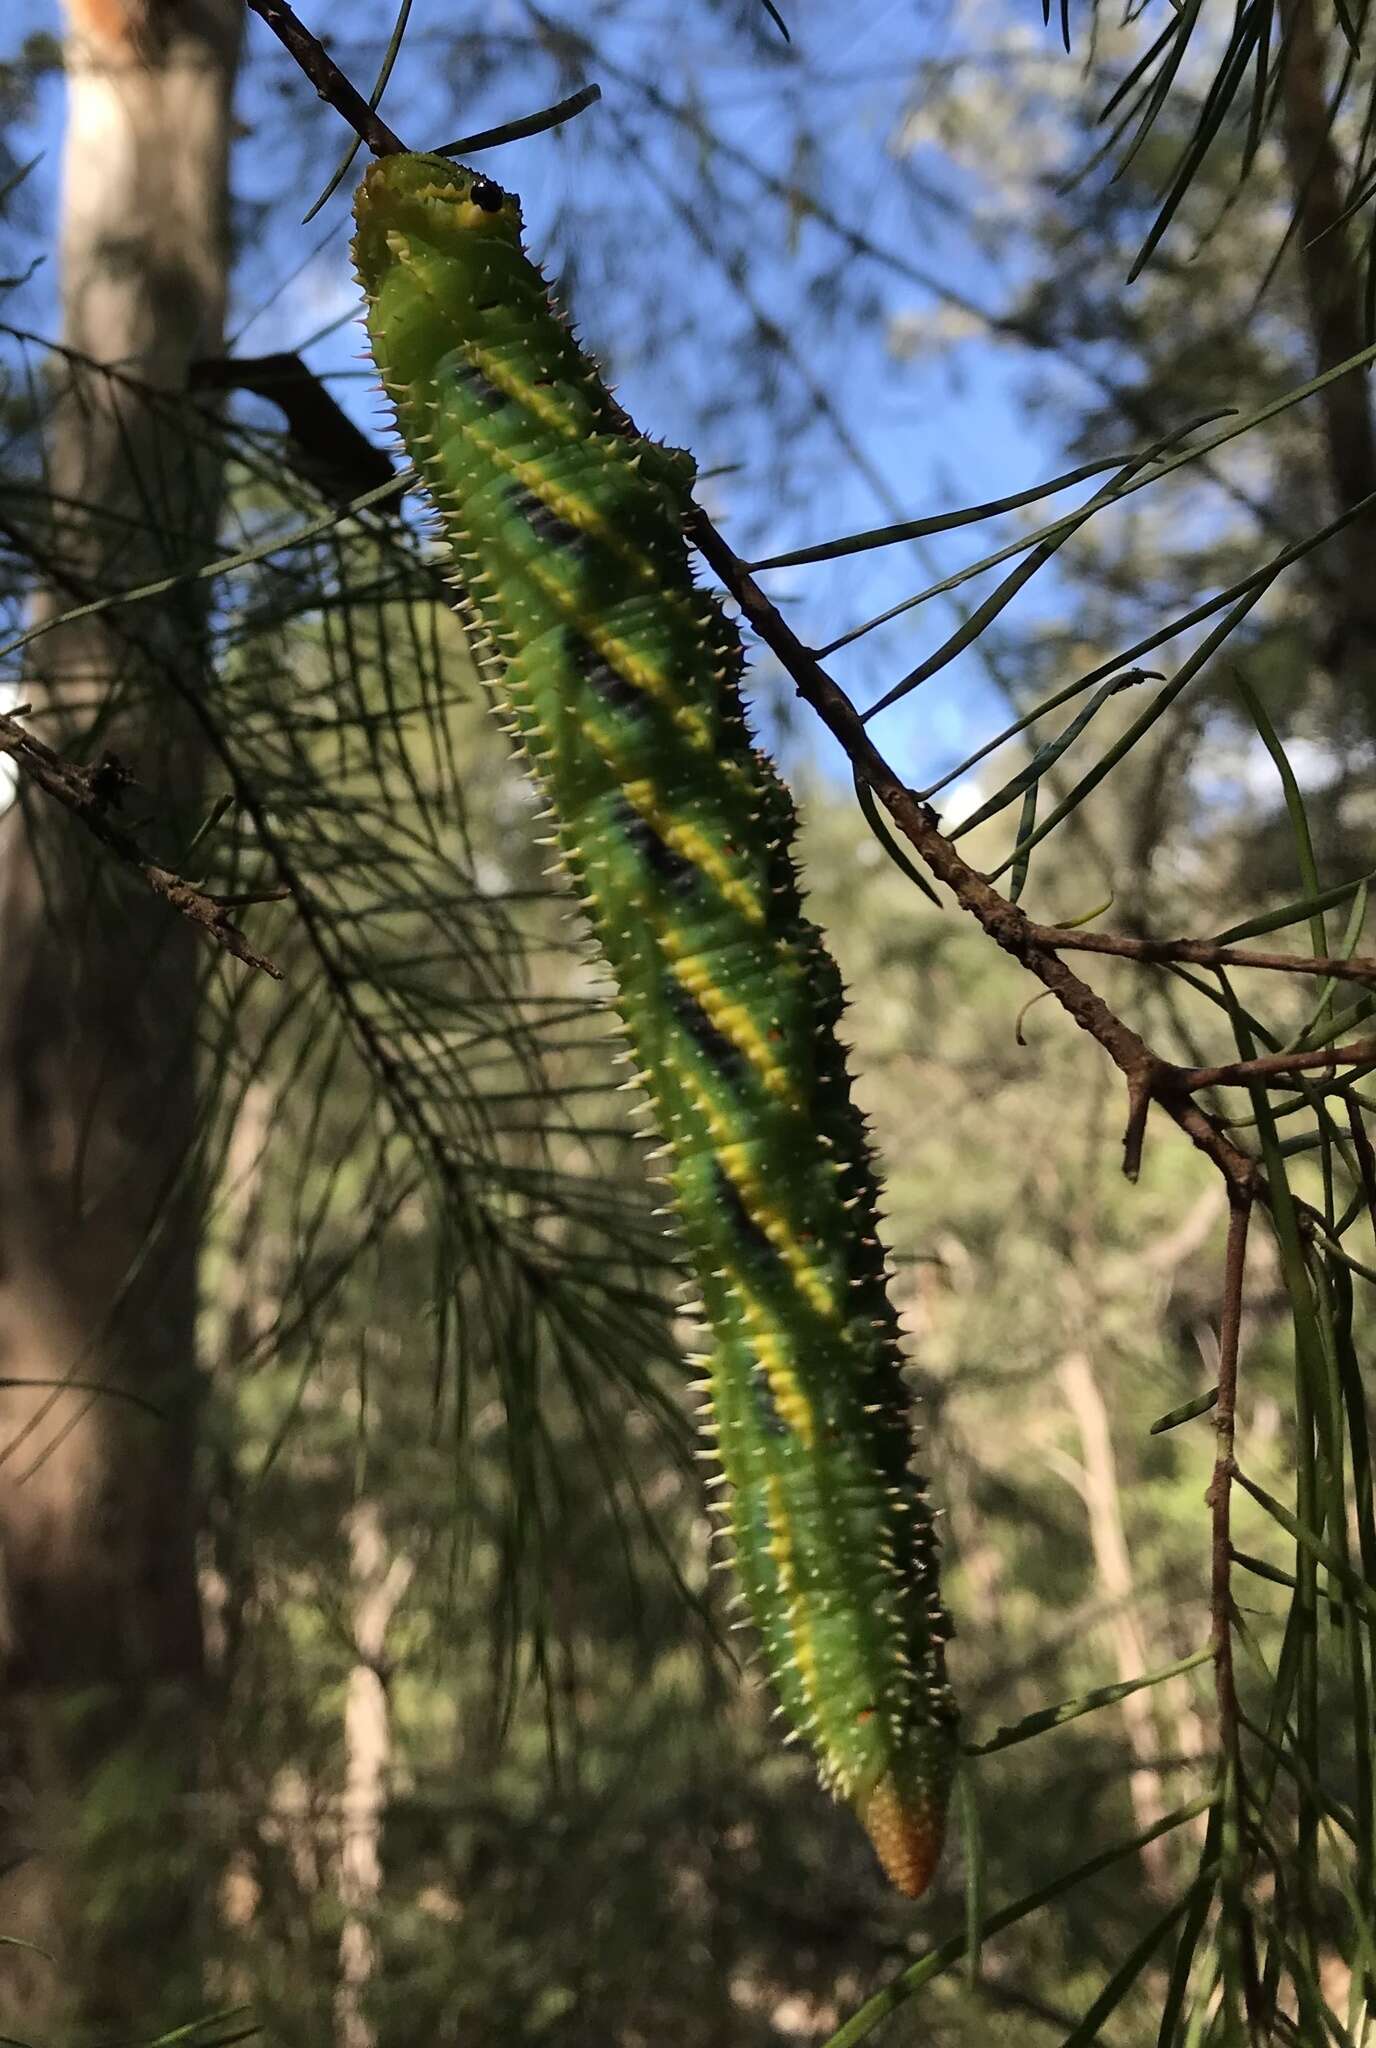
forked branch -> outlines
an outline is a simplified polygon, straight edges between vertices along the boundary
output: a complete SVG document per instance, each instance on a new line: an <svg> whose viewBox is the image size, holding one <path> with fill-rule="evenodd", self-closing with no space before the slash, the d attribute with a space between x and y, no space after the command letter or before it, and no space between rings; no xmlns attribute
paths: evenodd
<svg viewBox="0 0 1376 2048"><path fill-rule="evenodd" d="M283 979L281 969L254 948L229 915L231 908L284 898L288 892L280 888L223 897L209 892L148 857L116 813L121 796L131 781L127 771L115 757L107 754L91 766L71 763L27 730L14 714L0 714L0 753L12 760L26 779L79 820L86 831L125 867L136 873L147 888L234 957L277 980Z"/></svg>

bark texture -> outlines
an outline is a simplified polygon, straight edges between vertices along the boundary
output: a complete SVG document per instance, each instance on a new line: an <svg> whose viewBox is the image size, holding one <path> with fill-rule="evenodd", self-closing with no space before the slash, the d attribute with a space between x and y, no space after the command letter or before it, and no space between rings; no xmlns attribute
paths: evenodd
<svg viewBox="0 0 1376 2048"><path fill-rule="evenodd" d="M195 2002L189 1858L201 1661L194 1553L195 1269L202 1209L194 1163L197 940L161 907L107 872L71 823L37 800L0 819L0 1375L41 1384L0 1389L0 1646L5 1663L0 1739L0 1927L54 1951L54 1963L0 1948L0 2032L151 2031ZM64 345L48 450L53 519L43 543L42 619L100 593L131 588L211 552L218 476L210 438L183 398L189 361L221 348L227 266L227 155L241 0L69 0L68 105L61 248ZM162 598L48 632L22 687L49 741L87 759L112 750L138 780L134 800L173 844L198 805L199 749L167 679L201 680L205 656L198 599Z"/></svg>
<svg viewBox="0 0 1376 2048"><path fill-rule="evenodd" d="M1341 220L1350 198L1350 179L1339 153L1330 116L1328 34L1312 0L1281 0L1280 15L1286 50L1282 84L1282 134L1296 217L1296 233L1316 373L1327 371L1359 352L1368 342L1362 296L1362 276L1352 237L1363 230ZM1347 529L1335 545L1338 585L1333 598L1333 626L1325 656L1331 669L1344 675L1360 699L1369 724L1376 724L1372 669L1376 654L1376 591L1369 572L1376 518L1370 511ZM1320 394L1330 494L1335 509L1346 509L1376 491L1376 430L1373 426L1368 369L1340 377Z"/></svg>

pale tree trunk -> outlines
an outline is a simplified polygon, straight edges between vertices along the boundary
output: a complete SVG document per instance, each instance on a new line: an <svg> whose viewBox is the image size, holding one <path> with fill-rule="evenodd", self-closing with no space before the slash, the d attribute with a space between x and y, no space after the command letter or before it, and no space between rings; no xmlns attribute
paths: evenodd
<svg viewBox="0 0 1376 2048"><path fill-rule="evenodd" d="M0 1728L0 1931L41 1942L55 1963L0 1948L0 2032L149 2032L196 2009L190 1853L201 1661L194 1558L195 1265L202 1212L193 1160L197 951L187 927L95 865L81 838L35 804L15 807L0 825L0 1375L45 1384L0 1391L0 1548L5 1666ZM243 0L69 0L68 101L61 250L64 357L47 453L54 519L44 547L40 618L204 559L213 546L217 471L178 400L190 360L223 346L229 105ZM47 738L85 757L109 748L139 780L135 800L175 836L198 804L199 751L167 678L198 686L205 668L198 601L176 595L48 632L20 688ZM129 381L81 366L116 364ZM117 1397L132 1390L158 1412ZM77 1392L74 1379L115 1392Z"/></svg>
<svg viewBox="0 0 1376 2048"><path fill-rule="evenodd" d="M1107 1407L1088 1356L1076 1351L1062 1360L1057 1375L1080 1439L1080 1462L1065 1469L1085 1505L1098 1588L1110 1610L1110 1628L1119 1683L1134 1680L1152 1669L1153 1658L1138 1616L1134 1576L1121 1510L1119 1482ZM1152 1689L1127 1694L1118 1705L1134 1764L1129 1776L1129 1792L1136 1824L1144 1831L1163 1819L1167 1810L1161 1787L1160 1742ZM1202 1747L1202 1728L1178 1682L1168 1698L1182 1755L1196 1755ZM1163 1837L1144 1846L1140 1857L1147 1882L1160 1897L1171 1896L1171 1844Z"/></svg>
<svg viewBox="0 0 1376 2048"><path fill-rule="evenodd" d="M336 1999L336 2038L340 2048L374 2048L376 2036L366 2012L366 1994L377 1964L374 1924L381 1885L380 1841L391 1749L390 1706L382 1669L388 1626L413 1574L410 1561L401 1555L389 1560L377 1503L366 1498L355 1505L348 1520L354 1600L353 1631L359 1659L350 1672L345 1708L346 1774L340 1844L340 1895L345 1914L340 1941L340 1977Z"/></svg>

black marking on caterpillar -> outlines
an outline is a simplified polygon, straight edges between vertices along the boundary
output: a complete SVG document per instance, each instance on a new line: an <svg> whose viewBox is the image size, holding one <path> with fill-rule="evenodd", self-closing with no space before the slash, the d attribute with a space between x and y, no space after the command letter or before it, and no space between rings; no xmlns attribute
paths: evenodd
<svg viewBox="0 0 1376 2048"><path fill-rule="evenodd" d="M626 842L669 887L681 895L694 894L698 889L703 878L693 862L674 851L628 799L619 798L616 807L616 821Z"/></svg>
<svg viewBox="0 0 1376 2048"><path fill-rule="evenodd" d="M666 990L666 1000L674 1017L713 1069L726 1081L738 1080L748 1069L748 1061L739 1047L716 1026L698 1002L676 981L671 981Z"/></svg>
<svg viewBox="0 0 1376 2048"><path fill-rule="evenodd" d="M788 1438L789 1427L780 1414L766 1373L763 1367L757 1364L751 1369L749 1382L751 1394L761 1426L773 1438Z"/></svg>
<svg viewBox="0 0 1376 2048"><path fill-rule="evenodd" d="M512 511L527 523L538 538L559 550L572 553L586 552L591 537L576 525L564 519L524 484L514 483L508 488Z"/></svg>
<svg viewBox="0 0 1376 2048"><path fill-rule="evenodd" d="M731 1234L745 1251L747 1258L768 1263L776 1260L777 1255L770 1239L746 1207L739 1189L718 1162L714 1162L713 1174L716 1194Z"/></svg>
<svg viewBox="0 0 1376 2048"><path fill-rule="evenodd" d="M502 410L511 402L507 394L491 381L479 366L460 355L444 365L443 375L457 385L462 386L475 407L485 414Z"/></svg>
<svg viewBox="0 0 1376 2048"><path fill-rule="evenodd" d="M649 714L652 704L645 692L623 676L593 647L574 630L567 635L567 656L582 677L609 708L638 717Z"/></svg>

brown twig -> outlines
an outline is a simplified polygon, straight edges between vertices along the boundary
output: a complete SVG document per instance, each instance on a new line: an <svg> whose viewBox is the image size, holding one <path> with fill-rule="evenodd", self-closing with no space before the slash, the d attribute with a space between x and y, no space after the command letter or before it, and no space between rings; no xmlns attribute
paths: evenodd
<svg viewBox="0 0 1376 2048"><path fill-rule="evenodd" d="M279 39L317 91L318 97L334 107L376 157L405 152L406 146L362 96L284 0L247 0L247 4Z"/></svg>
<svg viewBox="0 0 1376 2048"><path fill-rule="evenodd" d="M90 767L69 762L27 730L13 715L0 714L0 752L8 756L29 780L78 819L89 833L113 856L137 873L153 893L199 928L234 957L280 981L283 971L253 948L228 913L230 907L284 898L288 891L279 888L219 898L147 858L133 836L112 814L131 778L115 757L107 755Z"/></svg>
<svg viewBox="0 0 1376 2048"><path fill-rule="evenodd" d="M1367 1038L1339 1046L1322 1047L1303 1052L1281 1053L1224 1063L1211 1067L1169 1069L1169 1087L1192 1092L1215 1086L1238 1086L1313 1069L1341 1065L1364 1065L1376 1062L1376 1038Z"/></svg>
<svg viewBox="0 0 1376 2048"><path fill-rule="evenodd" d="M1249 1196L1259 1184L1257 1162L1226 1138L1183 1090L1170 1088L1171 1067L1057 956L1022 912L965 862L938 827L934 812L906 787L875 746L853 705L810 649L803 644L700 508L689 523L689 536L739 605L754 631L775 654L799 691L843 747L856 773L864 779L934 875L999 946L1039 979L1070 1017L1108 1052L1128 1086L1129 1116L1124 1141L1124 1171L1136 1179L1146 1115L1152 1100L1158 1100L1194 1144L1218 1166L1230 1188Z"/></svg>
<svg viewBox="0 0 1376 2048"><path fill-rule="evenodd" d="M1193 964L1207 968L1235 967L1318 976L1340 980L1376 983L1376 957L1343 958L1266 952L1187 939L1157 939L1061 928L1039 924L1029 927L1038 943L1057 950L1088 952L1140 962Z"/></svg>

